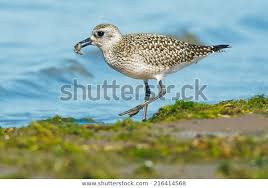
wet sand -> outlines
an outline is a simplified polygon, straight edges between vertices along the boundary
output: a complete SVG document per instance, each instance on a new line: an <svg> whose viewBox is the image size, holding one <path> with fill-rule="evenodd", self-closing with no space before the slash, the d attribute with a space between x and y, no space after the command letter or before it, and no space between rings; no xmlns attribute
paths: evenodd
<svg viewBox="0 0 268 188"><path fill-rule="evenodd" d="M247 115L238 117L224 118L210 119L186 120L175 122L165 124L161 124L157 125L161 128L166 129L167 133L172 134L180 138L191 138L195 137L199 135L207 135L224 136L228 136L240 134L247 135L263 135L268 134L268 117L263 115L257 114L251 114ZM173 132L169 132L170 129Z"/></svg>

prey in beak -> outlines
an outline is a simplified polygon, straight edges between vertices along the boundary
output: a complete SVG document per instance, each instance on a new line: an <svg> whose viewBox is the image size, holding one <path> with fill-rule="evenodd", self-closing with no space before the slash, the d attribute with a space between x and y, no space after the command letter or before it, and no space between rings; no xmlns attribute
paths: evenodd
<svg viewBox="0 0 268 188"><path fill-rule="evenodd" d="M81 51L82 48L84 47L92 44L92 40L89 38L86 39L77 43L74 47L74 52L80 55L84 55L83 54Z"/></svg>

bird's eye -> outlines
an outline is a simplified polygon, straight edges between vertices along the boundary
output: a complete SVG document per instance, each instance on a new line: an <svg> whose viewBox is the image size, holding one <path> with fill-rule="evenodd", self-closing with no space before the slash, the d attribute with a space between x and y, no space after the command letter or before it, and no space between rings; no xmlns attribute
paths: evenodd
<svg viewBox="0 0 268 188"><path fill-rule="evenodd" d="M98 31L97 34L98 37L102 37L104 34L104 32L102 31Z"/></svg>

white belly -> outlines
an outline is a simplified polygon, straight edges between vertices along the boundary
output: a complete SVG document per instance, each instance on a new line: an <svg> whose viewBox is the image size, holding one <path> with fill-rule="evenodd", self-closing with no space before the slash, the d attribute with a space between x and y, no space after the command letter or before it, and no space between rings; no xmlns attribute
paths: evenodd
<svg viewBox="0 0 268 188"><path fill-rule="evenodd" d="M160 66L162 65L156 66L146 63L142 57L137 55L133 55L132 57L124 58L116 58L108 53L107 52L104 56L106 62L110 67L119 72L129 77L136 79L146 80L151 79L155 79L159 80L163 78L166 74L170 74L178 71L185 67L186 67L192 64L194 62L191 62L181 63L172 67Z"/></svg>
<svg viewBox="0 0 268 188"><path fill-rule="evenodd" d="M140 79L145 80L152 79L156 78L154 76L156 72L154 71L153 70L150 66L142 64L143 63L125 62L124 63L124 64L119 65L107 63L107 64L115 70L129 77L136 79Z"/></svg>
<svg viewBox="0 0 268 188"><path fill-rule="evenodd" d="M136 79L146 80L151 79L156 79L155 75L159 74L163 69L161 69L158 67L153 66L144 62L142 58L138 56L133 57L129 58L122 58L118 59L112 58L106 55L104 55L106 63L112 68L117 71L129 77Z"/></svg>

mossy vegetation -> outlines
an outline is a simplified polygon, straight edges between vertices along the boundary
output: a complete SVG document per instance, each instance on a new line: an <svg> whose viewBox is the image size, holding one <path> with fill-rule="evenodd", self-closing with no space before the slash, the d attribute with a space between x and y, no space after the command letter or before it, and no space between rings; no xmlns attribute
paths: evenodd
<svg viewBox="0 0 268 188"><path fill-rule="evenodd" d="M210 118L229 117L243 115L253 113L264 113L264 114L268 112L268 98L261 95L260 96L256 96L247 100L233 100L225 101L215 104L198 103L190 101L185 101L179 100L173 105L168 105L161 108L150 120L152 122L168 121L172 121L184 119L201 119Z"/></svg>
<svg viewBox="0 0 268 188"><path fill-rule="evenodd" d="M107 125L92 124L80 125L72 118L64 118L57 116L47 120L33 122L28 126L20 128L0 128L0 178L7 178L175 178L182 177L195 178L194 171L188 170L183 172L184 168L190 169L194 166L202 165L201 169L203 177L252 178L268 178L268 138L264 136L237 135L233 136L198 136L192 139L181 139L170 133L180 132L174 125L167 132L165 124L157 122L196 118L213 118L240 115L251 113L267 113L268 105L268 99L262 96L258 96L247 100L227 101L212 105L189 102L177 101L175 105L164 106L149 122L136 122L128 119ZM203 166L214 169L213 175L209 174L202 170Z"/></svg>

